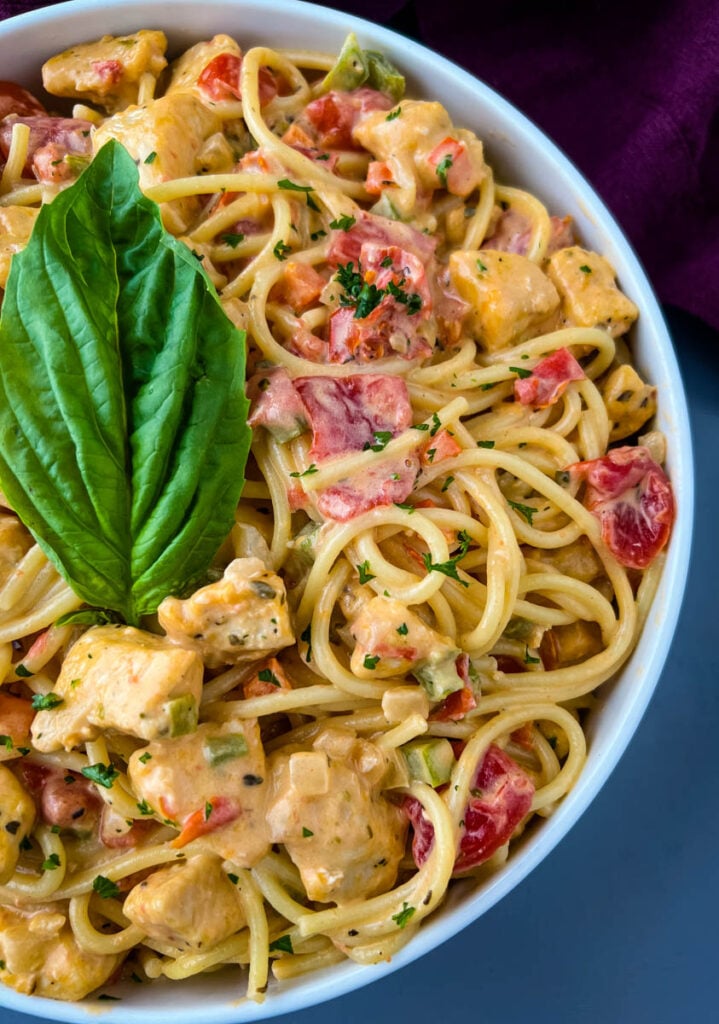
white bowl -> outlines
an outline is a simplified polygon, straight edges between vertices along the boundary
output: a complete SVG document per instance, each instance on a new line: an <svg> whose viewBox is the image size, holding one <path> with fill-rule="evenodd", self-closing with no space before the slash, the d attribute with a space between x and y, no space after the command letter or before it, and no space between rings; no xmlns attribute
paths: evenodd
<svg viewBox="0 0 719 1024"><path fill-rule="evenodd" d="M455 887L443 908L424 923L417 937L388 964L362 968L348 962L291 982L272 986L263 1005L242 1001L243 978L234 971L202 976L183 983L125 986L120 1004L87 1000L78 1005L19 995L0 985L0 1005L53 1020L83 1022L102 1013L104 1021L146 1024L237 1024L290 1012L331 999L384 976L429 951L478 918L525 877L554 847L589 805L619 759L636 728L655 687L672 640L686 580L693 518L693 470L688 414L679 369L659 306L637 258L603 203L569 161L534 125L492 90L455 65L414 42L389 31L340 12L288 0L77 0L0 23L0 65L3 77L37 89L43 60L76 42L148 28L163 28L175 53L199 39L223 31L237 38L243 48L259 43L336 52L349 29L355 31L365 47L381 50L408 76L408 94L439 100L447 107L455 123L473 129L485 143L488 159L501 181L526 187L543 199L553 213L572 215L581 240L606 256L616 268L623 290L637 303L642 314L633 338L636 363L659 389L658 425L668 438L668 466L677 498L678 512L663 577L640 642L614 685L605 687L601 711L589 722L589 758L580 780L552 817L532 831L531 839L514 850L507 864L479 889Z"/></svg>

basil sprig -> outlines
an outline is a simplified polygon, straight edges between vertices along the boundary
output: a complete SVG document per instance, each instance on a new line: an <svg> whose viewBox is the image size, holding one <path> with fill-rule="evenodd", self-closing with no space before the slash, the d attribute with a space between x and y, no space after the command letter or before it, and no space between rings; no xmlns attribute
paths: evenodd
<svg viewBox="0 0 719 1024"><path fill-rule="evenodd" d="M28 247L14 257L0 316L0 481L12 505L75 592L90 604L116 611L130 624L154 610L165 595L183 592L199 582L233 522L251 435L246 419L244 334L227 319L210 281L190 251L163 228L158 207L140 193L135 163L119 143L110 141L76 182L41 209Z"/></svg>

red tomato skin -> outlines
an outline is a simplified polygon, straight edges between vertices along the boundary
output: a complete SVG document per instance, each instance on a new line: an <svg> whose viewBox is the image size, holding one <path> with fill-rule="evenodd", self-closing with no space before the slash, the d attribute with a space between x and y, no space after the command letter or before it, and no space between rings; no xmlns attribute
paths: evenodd
<svg viewBox="0 0 719 1024"><path fill-rule="evenodd" d="M545 408L555 403L562 395L570 382L585 379L585 372L572 354L565 348L561 348L539 361L529 377L516 380L514 384L515 399L522 404Z"/></svg>
<svg viewBox="0 0 719 1024"><path fill-rule="evenodd" d="M454 874L462 874L482 864L509 840L516 827L530 810L534 792L534 783L519 766L497 746L492 744L488 749L477 771L471 790L470 800L464 812L464 824L454 868ZM412 852L416 864L420 868L429 855L434 839L434 828L424 815L421 804L412 797L407 797L402 805L414 829Z"/></svg>
<svg viewBox="0 0 719 1024"><path fill-rule="evenodd" d="M46 110L39 100L28 91L15 83L8 81L0 81L0 120L11 114L23 117L47 114Z"/></svg>
<svg viewBox="0 0 719 1024"><path fill-rule="evenodd" d="M626 446L610 450L607 455L597 459L573 464L567 468L573 480L583 480L587 483L584 504L600 521L603 541L621 564L628 568L645 569L668 542L675 516L675 505L671 482L644 446Z"/></svg>

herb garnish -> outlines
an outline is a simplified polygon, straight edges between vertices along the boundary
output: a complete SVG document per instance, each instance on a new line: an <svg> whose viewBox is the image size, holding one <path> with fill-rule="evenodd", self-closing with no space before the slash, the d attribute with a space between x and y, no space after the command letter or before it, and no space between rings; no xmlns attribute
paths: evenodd
<svg viewBox="0 0 719 1024"><path fill-rule="evenodd" d="M366 560L362 563L357 565L356 567L358 571L360 584L365 584L376 577L370 570L370 565L368 560Z"/></svg>
<svg viewBox="0 0 719 1024"><path fill-rule="evenodd" d="M141 194L135 162L117 141L108 141L78 180L40 210L29 244L13 260L0 318L0 479L8 500L76 593L88 604L118 612L131 624L153 611L166 595L198 584L233 521L250 440L244 385L244 337L225 315L212 283L187 247L163 228L158 206Z"/></svg>
<svg viewBox="0 0 719 1024"><path fill-rule="evenodd" d="M533 524L533 516L537 513L537 509L531 506L526 505L507 499L508 505L524 517L531 527Z"/></svg>
<svg viewBox="0 0 719 1024"><path fill-rule="evenodd" d="M52 692L45 694L35 694L32 698L31 705L34 710L51 710L59 706L64 703L64 698Z"/></svg>
<svg viewBox="0 0 719 1024"><path fill-rule="evenodd" d="M396 915L392 915L392 920L396 922L397 926L401 929L404 929L416 911L415 907L411 906L404 901L402 909Z"/></svg>
<svg viewBox="0 0 719 1024"><path fill-rule="evenodd" d="M464 531L460 531L457 536L460 543L460 547L458 553L447 561L442 563L433 563L431 560L431 554L427 552L422 555L423 562L428 571L436 571L456 580L464 587L469 587L469 583L459 577L457 568L457 564L466 554L469 548L471 541L471 537Z"/></svg>
<svg viewBox="0 0 719 1024"><path fill-rule="evenodd" d="M100 762L81 769L81 774L92 781L101 786L108 789L112 787L114 780L118 777L119 773L117 769L112 765L106 765Z"/></svg>
<svg viewBox="0 0 719 1024"><path fill-rule="evenodd" d="M93 891L103 899L118 897L120 894L120 890L117 884L113 881L101 875L97 875L93 881L92 885Z"/></svg>
<svg viewBox="0 0 719 1024"><path fill-rule="evenodd" d="M331 229L338 230L345 232L349 231L356 222L356 218L354 216L344 215L331 221L329 225Z"/></svg>

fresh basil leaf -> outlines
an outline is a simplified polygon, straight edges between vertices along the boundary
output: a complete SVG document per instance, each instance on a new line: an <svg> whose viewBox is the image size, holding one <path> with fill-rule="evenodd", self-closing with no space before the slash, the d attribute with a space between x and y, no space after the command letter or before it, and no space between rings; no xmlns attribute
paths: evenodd
<svg viewBox="0 0 719 1024"><path fill-rule="evenodd" d="M163 229L158 207L140 193L135 163L119 143L110 141L76 182L41 209L28 246L14 258L0 315L0 479L11 504L74 590L89 604L115 610L130 623L153 611L166 595L185 591L200 580L232 524L250 440L244 384L244 337L226 317L211 282L189 250Z"/></svg>

